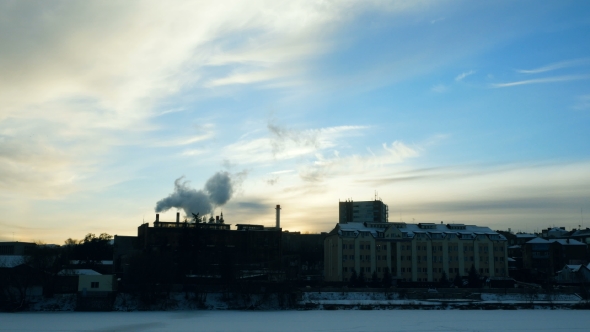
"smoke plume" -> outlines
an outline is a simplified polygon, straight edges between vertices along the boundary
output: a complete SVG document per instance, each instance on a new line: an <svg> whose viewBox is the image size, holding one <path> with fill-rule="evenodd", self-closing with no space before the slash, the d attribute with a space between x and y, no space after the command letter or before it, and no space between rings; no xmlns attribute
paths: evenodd
<svg viewBox="0 0 590 332"><path fill-rule="evenodd" d="M203 215L211 213L214 207L224 205L231 197L233 193L233 184L229 173L225 172L218 172L207 181L204 190L199 190L189 187L189 181L184 181L184 176L175 180L174 185L174 192L167 197L162 199L156 203L155 209L156 213L164 212L172 208L183 209L186 215L189 216L193 213Z"/></svg>
<svg viewBox="0 0 590 332"><path fill-rule="evenodd" d="M232 183L230 178L227 172L219 172L214 175L207 181L205 185L205 189L209 196L211 203L216 206L220 206L225 204L231 197L233 193Z"/></svg>

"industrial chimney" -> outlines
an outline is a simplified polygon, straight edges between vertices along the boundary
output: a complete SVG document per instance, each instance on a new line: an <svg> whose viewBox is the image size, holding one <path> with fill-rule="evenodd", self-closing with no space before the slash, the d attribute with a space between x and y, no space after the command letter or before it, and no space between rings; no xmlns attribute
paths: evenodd
<svg viewBox="0 0 590 332"><path fill-rule="evenodd" d="M177 212L176 217L176 223L179 223L180 219L180 212Z"/></svg>
<svg viewBox="0 0 590 332"><path fill-rule="evenodd" d="M156 214L156 218L155 222L159 222L159 214Z"/></svg>
<svg viewBox="0 0 590 332"><path fill-rule="evenodd" d="M280 228L280 209L281 211L280 205L276 205L276 228Z"/></svg>

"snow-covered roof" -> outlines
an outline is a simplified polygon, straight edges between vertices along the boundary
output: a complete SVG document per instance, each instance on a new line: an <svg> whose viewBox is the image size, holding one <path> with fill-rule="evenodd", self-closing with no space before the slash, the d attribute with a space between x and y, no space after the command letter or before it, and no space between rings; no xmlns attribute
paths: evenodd
<svg viewBox="0 0 590 332"><path fill-rule="evenodd" d="M25 263L25 256L21 255L0 255L0 267L6 267L11 268Z"/></svg>
<svg viewBox="0 0 590 332"><path fill-rule="evenodd" d="M91 269L64 269L59 272L58 275L64 276L73 275L101 275L101 273L99 273Z"/></svg>
<svg viewBox="0 0 590 332"><path fill-rule="evenodd" d="M579 271L579 269L583 266L581 265L567 265L565 266L573 272L575 272Z"/></svg>
<svg viewBox="0 0 590 332"><path fill-rule="evenodd" d="M574 239L552 239L548 241L552 243L556 242L560 243L562 245L582 245L584 246L587 245L583 243Z"/></svg>
<svg viewBox="0 0 590 332"><path fill-rule="evenodd" d="M585 229L575 230L577 231L573 232L572 236L573 236L590 235L590 229L588 228Z"/></svg>
<svg viewBox="0 0 590 332"><path fill-rule="evenodd" d="M525 243L530 244L549 244L550 242L544 239L537 237Z"/></svg>
<svg viewBox="0 0 590 332"><path fill-rule="evenodd" d="M107 265L113 265L113 261L111 260L103 260L99 261L95 261L94 263L98 264ZM74 264L75 265L79 264L83 264L87 261L81 260L70 260L70 264Z"/></svg>
<svg viewBox="0 0 590 332"><path fill-rule="evenodd" d="M514 235L518 238L534 238L537 236L533 234L523 233L518 233Z"/></svg>
<svg viewBox="0 0 590 332"><path fill-rule="evenodd" d="M492 230L488 227L484 227L472 225L454 224L450 226L445 224L428 223L414 224L409 224L403 223L403 227L398 227L400 223L390 223L368 224L352 222L344 224L338 224L339 228L339 234L343 236L343 232L354 232L355 236L362 232L367 232L378 238L378 232L383 232L390 227L397 227L403 233L405 238L412 238L417 234L425 234L429 236L434 235L444 237L449 234L455 234L464 239L473 239L476 235L493 236L498 240L507 240L504 236Z"/></svg>

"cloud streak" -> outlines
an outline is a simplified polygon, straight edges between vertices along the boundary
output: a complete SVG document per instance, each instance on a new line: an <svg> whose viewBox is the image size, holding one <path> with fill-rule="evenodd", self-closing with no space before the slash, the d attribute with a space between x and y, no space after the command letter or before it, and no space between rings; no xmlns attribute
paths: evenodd
<svg viewBox="0 0 590 332"><path fill-rule="evenodd" d="M475 71L471 70L467 72L464 72L455 77L455 81L459 82L460 81L461 81L467 77L471 75L475 74Z"/></svg>
<svg viewBox="0 0 590 332"><path fill-rule="evenodd" d="M494 88L502 88L518 86L522 85L539 84L551 83L566 82L570 81L590 79L590 75L565 75L567 76L562 76L543 78L527 80L517 81L513 82L501 83L492 84L491 87Z"/></svg>
<svg viewBox="0 0 590 332"><path fill-rule="evenodd" d="M590 58L581 58L583 59L568 60L550 64L545 66L533 69L527 70L517 70L518 73L529 74L535 74L547 72L564 68L590 64Z"/></svg>

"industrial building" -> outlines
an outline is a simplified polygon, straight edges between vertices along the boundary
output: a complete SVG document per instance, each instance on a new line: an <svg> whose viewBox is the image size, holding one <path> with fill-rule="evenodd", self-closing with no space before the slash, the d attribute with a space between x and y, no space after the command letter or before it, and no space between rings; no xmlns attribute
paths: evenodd
<svg viewBox="0 0 590 332"><path fill-rule="evenodd" d="M272 274L281 266L281 234L280 221L280 206L277 205L277 217L275 227L264 227L263 225L237 224L235 229L231 229L232 224L226 224L222 214L215 218L211 217L208 222L198 222L180 221L180 214L177 213L175 222L161 221L157 213L152 227L148 222L139 226L137 238L115 238L117 273L126 274L125 267L133 255L166 254L177 268L176 278L189 275L210 278L216 278L221 276L224 270L230 269L238 274L246 274L255 271L259 274Z"/></svg>

